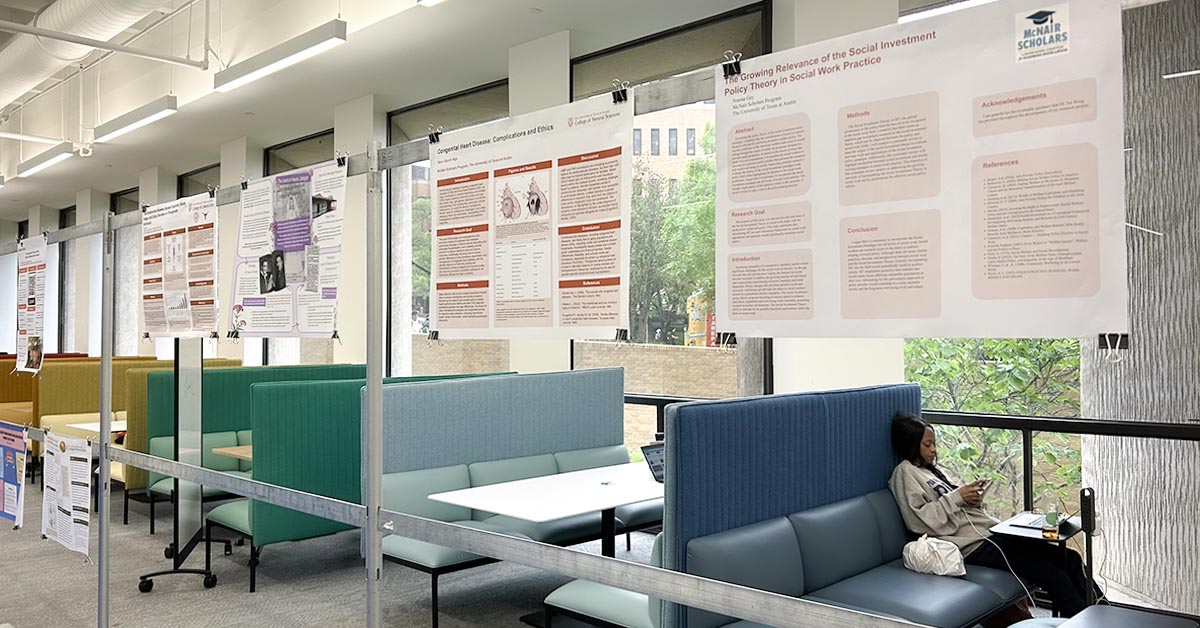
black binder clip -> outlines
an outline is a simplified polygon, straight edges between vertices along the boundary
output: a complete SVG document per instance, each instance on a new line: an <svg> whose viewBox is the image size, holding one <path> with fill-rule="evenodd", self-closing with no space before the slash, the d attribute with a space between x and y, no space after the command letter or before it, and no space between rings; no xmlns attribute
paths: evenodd
<svg viewBox="0 0 1200 628"><path fill-rule="evenodd" d="M344 152L336 156L336 162L339 167L345 167L347 163L347 156Z"/></svg>
<svg viewBox="0 0 1200 628"><path fill-rule="evenodd" d="M1099 334L1099 349L1104 350L1129 350L1129 334L1109 333L1107 334Z"/></svg>
<svg viewBox="0 0 1200 628"><path fill-rule="evenodd" d="M428 136L428 140L430 144L435 144L440 142L440 138L443 131L443 127L439 125L436 129L432 125L428 125L429 134Z"/></svg>
<svg viewBox="0 0 1200 628"><path fill-rule="evenodd" d="M626 80L625 82L615 78L612 82L613 89L612 94L612 100L614 105L626 102L628 101L628 92L629 84Z"/></svg>
<svg viewBox="0 0 1200 628"><path fill-rule="evenodd" d="M242 177L240 183L241 189L244 190L248 189L248 180L244 177Z"/></svg>
<svg viewBox="0 0 1200 628"><path fill-rule="evenodd" d="M427 338L427 343L432 346L435 342L440 346L442 343L439 337L439 332L432 329L428 331Z"/></svg>
<svg viewBox="0 0 1200 628"><path fill-rule="evenodd" d="M207 192L210 199L215 198L215 195L219 187L214 187L211 185L207 185Z"/></svg>
<svg viewBox="0 0 1200 628"><path fill-rule="evenodd" d="M717 332L717 343L719 348L722 352L731 353L736 350L737 344L736 334L733 332Z"/></svg>
<svg viewBox="0 0 1200 628"><path fill-rule="evenodd" d="M141 210L144 214L149 209L150 205L148 204L142 204L141 206Z"/></svg>
<svg viewBox="0 0 1200 628"><path fill-rule="evenodd" d="M336 340L337 340L339 344L343 344L342 343L337 330L335 328L332 333L331 339Z"/></svg>
<svg viewBox="0 0 1200 628"><path fill-rule="evenodd" d="M219 340L219 333L215 330L211 332L210 333L209 338L212 339Z"/></svg>
<svg viewBox="0 0 1200 628"><path fill-rule="evenodd" d="M230 330L227 334L227 338L234 339L238 339L240 335L238 330L234 329L236 330Z"/></svg>
<svg viewBox="0 0 1200 628"><path fill-rule="evenodd" d="M143 332L142 337L143 340L148 340L150 337L149 333L147 332Z"/></svg>
<svg viewBox="0 0 1200 628"><path fill-rule="evenodd" d="M742 56L740 52L736 53L728 49L724 54L725 61L722 64L723 76L727 79L731 77L740 75L742 73L741 69L740 60Z"/></svg>
<svg viewBox="0 0 1200 628"><path fill-rule="evenodd" d="M617 328L616 331L614 341L619 342L625 343L629 342L629 330L624 328Z"/></svg>

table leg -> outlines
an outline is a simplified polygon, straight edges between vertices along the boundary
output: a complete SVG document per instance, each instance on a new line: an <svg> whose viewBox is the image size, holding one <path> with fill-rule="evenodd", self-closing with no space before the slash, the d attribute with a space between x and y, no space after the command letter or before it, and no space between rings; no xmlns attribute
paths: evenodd
<svg viewBox="0 0 1200 628"><path fill-rule="evenodd" d="M602 555L606 557L615 557L615 538L616 534L615 517L615 508L613 509L606 509L601 512L602 518L601 540L602 546Z"/></svg>

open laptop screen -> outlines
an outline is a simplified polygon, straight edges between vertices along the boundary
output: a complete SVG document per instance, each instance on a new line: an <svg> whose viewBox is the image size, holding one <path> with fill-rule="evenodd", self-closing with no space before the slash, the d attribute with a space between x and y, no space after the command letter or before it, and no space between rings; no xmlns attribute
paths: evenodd
<svg viewBox="0 0 1200 628"><path fill-rule="evenodd" d="M641 447L645 460L649 466L655 480L661 483L664 481L665 457L665 443L656 443Z"/></svg>

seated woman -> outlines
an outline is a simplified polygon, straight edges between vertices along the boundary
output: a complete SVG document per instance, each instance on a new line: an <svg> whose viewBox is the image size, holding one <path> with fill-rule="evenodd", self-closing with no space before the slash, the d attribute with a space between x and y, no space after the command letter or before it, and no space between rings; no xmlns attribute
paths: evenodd
<svg viewBox="0 0 1200 628"><path fill-rule="evenodd" d="M983 566L1012 573L1047 591L1060 611L1069 618L1086 608L1087 582L1079 555L1073 551L1066 552L1065 568L1056 545L1035 540L989 534L989 528L998 523L981 509L984 481L980 480L959 487L954 485L936 465L937 455L935 434L931 426L919 417L909 413L899 413L893 420L891 434L893 449L902 460L893 471L889 484L907 528L915 533L952 542L960 549L966 564Z"/></svg>

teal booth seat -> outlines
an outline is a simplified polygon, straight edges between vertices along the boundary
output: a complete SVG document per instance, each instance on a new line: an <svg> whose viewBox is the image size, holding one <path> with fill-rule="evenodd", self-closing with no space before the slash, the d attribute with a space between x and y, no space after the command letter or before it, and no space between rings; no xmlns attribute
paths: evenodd
<svg viewBox="0 0 1200 628"><path fill-rule="evenodd" d="M253 480L330 497L353 503L361 503L361 432L360 407L365 378L318 381L258 381L249 386L249 412L253 442ZM348 525L255 500L241 500L213 508L206 517L208 525L229 529L251 541L251 592L256 589L256 570L262 548L268 545L317 537L352 529ZM385 385L478 377L485 375L452 375L448 376L424 376L386 379Z"/></svg>
<svg viewBox="0 0 1200 628"><path fill-rule="evenodd" d="M365 377L365 366L360 364L277 366L208 369L203 372L202 388L202 427L205 439L203 465L208 468L231 472L251 472L252 462L211 454L211 448L251 444L251 385L264 382L358 379ZM166 370L147 373L147 431L149 444L162 437L157 450L151 444L149 454L170 458L173 454L174 419L175 405L173 371ZM154 503L164 497L169 499L173 484L165 475L150 473L147 492L151 505L151 534L155 531ZM208 491L209 498L218 499L229 495Z"/></svg>
<svg viewBox="0 0 1200 628"><path fill-rule="evenodd" d="M201 465L207 468L247 478L251 477L249 462L213 453L211 449L251 444L249 430L235 432L223 432L207 433L202 435L202 454ZM155 534L156 505L158 501L171 501L174 491L174 478L154 472L150 472L146 491L150 506L150 533ZM162 458L173 459L175 452L174 436L160 436L149 439L148 454ZM215 488L204 486L202 490L202 499L208 501L232 498L230 494Z"/></svg>
<svg viewBox="0 0 1200 628"><path fill-rule="evenodd" d="M565 616L594 625L598 622L609 628L661 628L660 601L646 595L584 580L575 580L560 587L545 598L545 610L548 628L553 628L553 616ZM651 565L661 566L662 533L655 538L651 556Z"/></svg>

